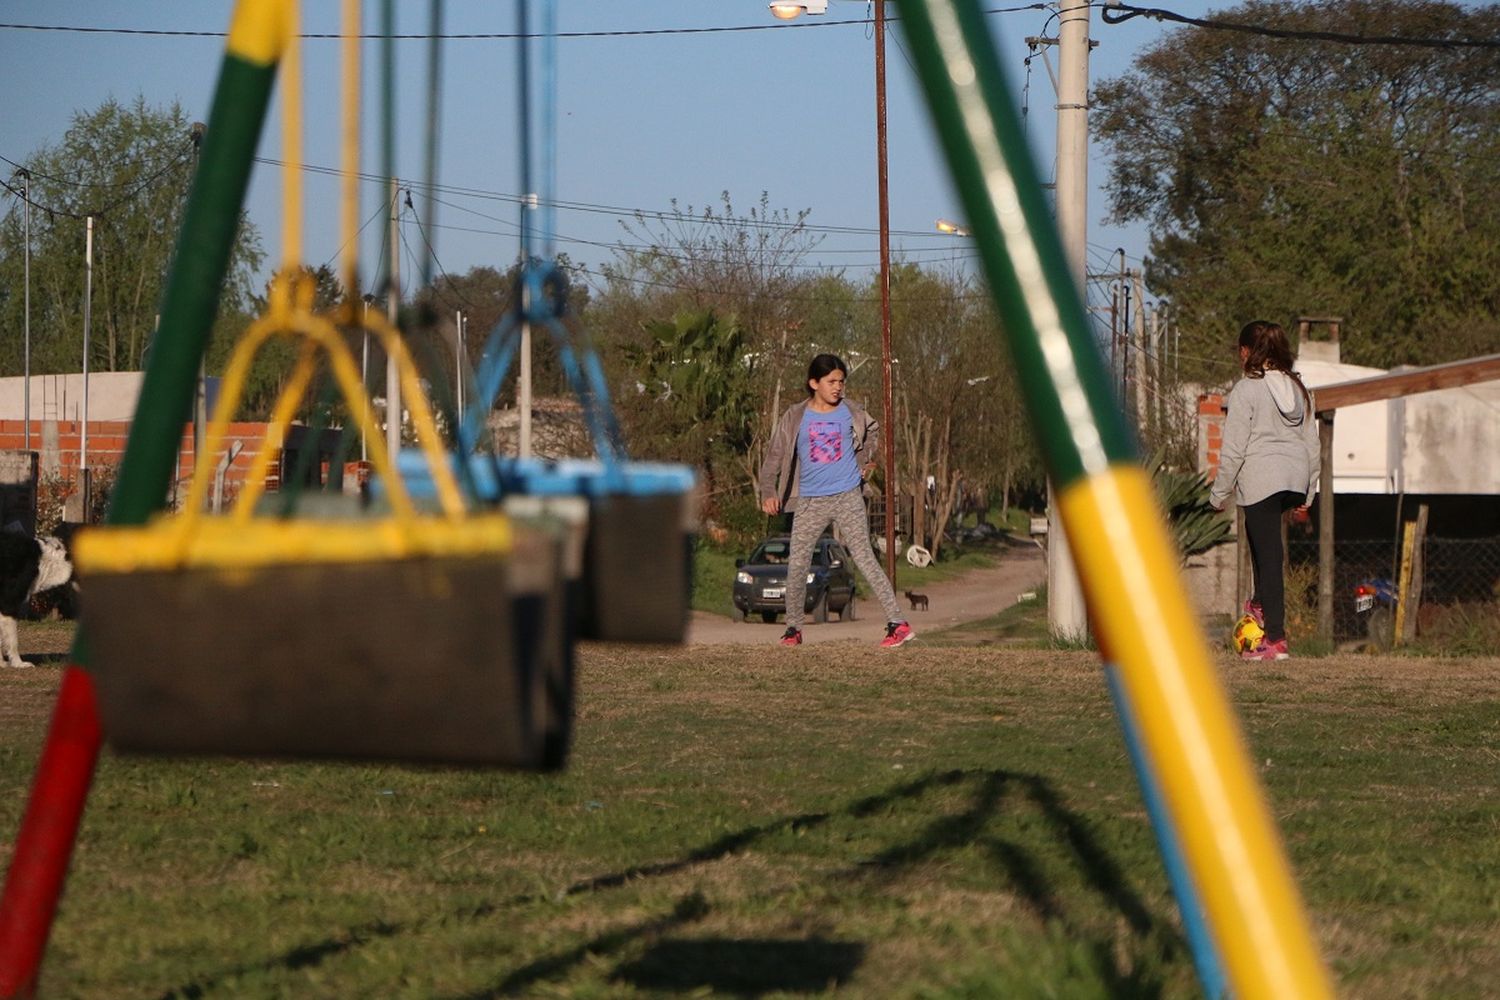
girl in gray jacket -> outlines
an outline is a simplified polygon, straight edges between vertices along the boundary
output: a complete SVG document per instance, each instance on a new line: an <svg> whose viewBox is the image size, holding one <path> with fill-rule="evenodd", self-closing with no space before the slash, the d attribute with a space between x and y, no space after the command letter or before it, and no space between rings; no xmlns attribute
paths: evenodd
<svg viewBox="0 0 1500 1000"><path fill-rule="evenodd" d="M1281 325L1255 320L1241 329L1238 350L1244 376L1230 391L1217 471L1209 500L1214 509L1223 510L1232 491L1242 512L1253 565L1254 593L1244 609L1261 623L1265 634L1259 646L1240 655L1252 660L1281 660L1289 657L1285 618L1281 522L1285 511L1310 505L1317 490L1319 470L1319 441L1311 395L1294 370L1289 341Z"/></svg>

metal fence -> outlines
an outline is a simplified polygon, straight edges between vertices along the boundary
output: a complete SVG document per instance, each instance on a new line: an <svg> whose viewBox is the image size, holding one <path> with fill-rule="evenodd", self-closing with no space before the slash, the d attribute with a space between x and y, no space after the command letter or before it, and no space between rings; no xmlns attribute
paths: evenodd
<svg viewBox="0 0 1500 1000"><path fill-rule="evenodd" d="M1416 606L1415 646L1434 653L1500 653L1500 537L1448 538L1428 536L1420 543L1421 589L1408 597L1407 614ZM1394 540L1337 540L1334 545L1334 642L1369 641L1388 646L1397 607L1385 598L1387 592L1399 600L1401 542ZM1293 539L1288 546L1289 565L1287 595L1289 619L1304 619L1309 626L1316 623L1318 559L1317 539ZM1356 609L1356 589L1365 583L1376 591L1365 611Z"/></svg>

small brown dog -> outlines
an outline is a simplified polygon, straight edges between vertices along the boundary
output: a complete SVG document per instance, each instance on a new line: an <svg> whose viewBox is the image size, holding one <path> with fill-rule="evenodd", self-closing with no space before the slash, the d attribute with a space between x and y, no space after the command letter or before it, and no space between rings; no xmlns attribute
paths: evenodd
<svg viewBox="0 0 1500 1000"><path fill-rule="evenodd" d="M911 605L913 611L920 610L924 611L928 610L928 596L910 591L903 592Z"/></svg>

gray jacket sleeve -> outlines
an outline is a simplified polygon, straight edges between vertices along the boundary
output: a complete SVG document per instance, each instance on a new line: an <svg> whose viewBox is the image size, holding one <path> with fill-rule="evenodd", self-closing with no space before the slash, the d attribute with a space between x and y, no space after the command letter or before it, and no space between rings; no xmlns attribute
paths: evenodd
<svg viewBox="0 0 1500 1000"><path fill-rule="evenodd" d="M1319 490L1321 471L1321 443L1318 422L1315 411L1310 405L1304 436L1304 440L1308 450L1309 483L1306 494L1306 503L1310 506Z"/></svg>
<svg viewBox="0 0 1500 1000"><path fill-rule="evenodd" d="M1228 413L1221 432L1221 441L1217 471L1210 491L1210 504L1217 509L1226 507L1245 458L1249 439L1252 416L1247 393L1239 390L1245 381L1241 380L1231 391L1227 400Z"/></svg>
<svg viewBox="0 0 1500 1000"><path fill-rule="evenodd" d="M783 495L778 482L779 472L784 462L788 436L784 432L784 426L791 411L789 410L779 416L773 430L758 476L758 484L759 498L763 501L767 499L781 499Z"/></svg>
<svg viewBox="0 0 1500 1000"><path fill-rule="evenodd" d="M864 422L864 426L859 445L856 450L856 459L861 468L865 465L877 461L880 454L881 438L881 429L877 420L871 415L867 409L861 408Z"/></svg>

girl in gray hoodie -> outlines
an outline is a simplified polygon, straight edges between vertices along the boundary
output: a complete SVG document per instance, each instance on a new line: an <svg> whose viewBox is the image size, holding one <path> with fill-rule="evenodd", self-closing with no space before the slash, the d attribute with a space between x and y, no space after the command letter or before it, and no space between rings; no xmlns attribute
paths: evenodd
<svg viewBox="0 0 1500 1000"><path fill-rule="evenodd" d="M1217 473L1211 489L1210 502L1215 509L1224 510L1231 492L1244 513L1244 524L1252 559L1255 591L1244 610L1261 622L1265 635L1258 647L1241 654L1249 660L1277 660L1289 658L1285 618L1281 521L1285 511L1310 505L1317 490L1319 470L1319 441L1311 395L1294 370L1289 341L1281 325L1257 320L1241 329L1238 350L1244 376L1229 393Z"/></svg>

